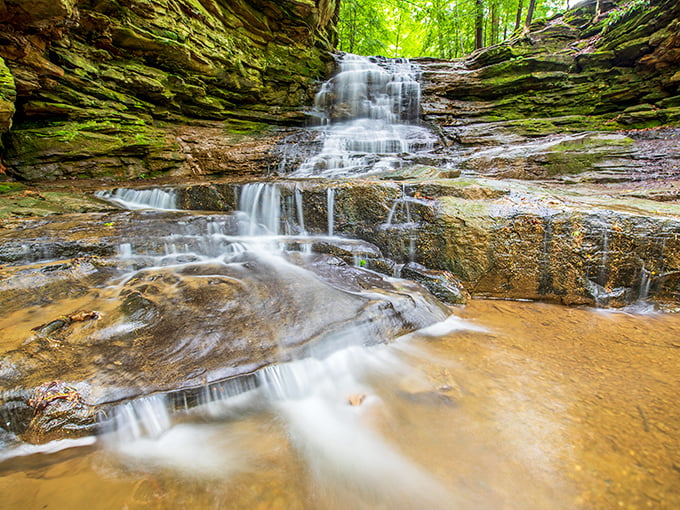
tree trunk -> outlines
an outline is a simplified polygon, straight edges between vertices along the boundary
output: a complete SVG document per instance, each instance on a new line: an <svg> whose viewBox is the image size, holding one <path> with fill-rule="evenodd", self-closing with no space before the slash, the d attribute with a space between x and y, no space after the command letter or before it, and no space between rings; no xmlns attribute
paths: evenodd
<svg viewBox="0 0 680 510"><path fill-rule="evenodd" d="M521 25L523 9L523 0L518 0L518 6L517 10L515 27L515 31L519 29Z"/></svg>
<svg viewBox="0 0 680 510"><path fill-rule="evenodd" d="M529 3L526 20L525 23L525 28L528 29L530 25L532 20L533 14L535 8L536 0L530 0Z"/></svg>
<svg viewBox="0 0 680 510"><path fill-rule="evenodd" d="M355 4L352 9L352 16L350 25L351 29L349 40L349 53L354 53L355 49L356 34L357 28L357 10Z"/></svg>
<svg viewBox="0 0 680 510"><path fill-rule="evenodd" d="M475 29L475 49L479 49L484 46L483 35L483 30L484 18L483 13L484 9L483 0L476 0L476 6Z"/></svg>
<svg viewBox="0 0 680 510"><path fill-rule="evenodd" d="M491 5L491 31L490 44L494 45L498 43L499 27L499 7L496 0Z"/></svg>

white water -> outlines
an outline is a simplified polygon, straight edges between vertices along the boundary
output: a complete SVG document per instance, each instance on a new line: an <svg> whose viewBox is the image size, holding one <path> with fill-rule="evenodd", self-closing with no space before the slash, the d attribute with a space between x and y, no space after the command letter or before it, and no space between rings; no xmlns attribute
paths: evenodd
<svg viewBox="0 0 680 510"><path fill-rule="evenodd" d="M127 209L146 209L169 210L177 210L177 195L175 189L164 189L160 188L146 189L133 189L120 188L113 190L95 191L95 196L102 199L116 204Z"/></svg>
<svg viewBox="0 0 680 510"><path fill-rule="evenodd" d="M322 333L333 338L307 353L310 357L265 368L244 381L208 384L190 406L185 394L149 396L122 404L111 412L111 419L104 425L105 443L131 468L167 468L191 476L216 477L255 470L244 444L261 438L244 438L230 432L219 420L239 422L255 412L269 415L283 430L300 460L321 489L330 493L320 500L356 501L356 508L368 506L447 508L452 498L436 479L396 449L373 422L384 410L379 390L371 381L377 376L418 379L419 375L401 359L399 348L386 346L364 347L375 333L368 322L331 333ZM420 91L415 71L407 61L379 61L347 55L341 64L342 72L319 93L317 104L324 123L325 144L321 154L304 164L296 175L363 175L400 167L405 155L433 148L433 136L418 124ZM279 271L289 271L301 293L305 292L305 278L295 277L289 263L277 256L292 240L311 247L305 223L302 190L285 191L277 184L256 183L239 186L239 210L236 224L219 215L204 216L192 221L178 220L177 230L165 238L160 249L153 250L132 240L120 246L121 264L132 264L133 272L144 267L220 262L228 265L242 250L256 250L259 256L271 258ZM176 196L161 190L156 194L142 190L117 190L102 197L128 208L176 209ZM329 188L326 193L327 239L335 235L335 189ZM359 407L348 403L351 395L366 395ZM328 308L331 317L333 303L317 303ZM296 275L305 270L295 266Z"/></svg>
<svg viewBox="0 0 680 510"><path fill-rule="evenodd" d="M435 138L428 129L419 125L420 103L420 86L417 80L417 69L405 59L385 59L345 54L339 61L340 72L323 85L315 100L315 115L321 120L320 135L323 140L323 148L319 154L308 159L294 172L294 176L307 177L311 176L338 177L367 175L389 171L403 166L405 159L412 154L426 152L434 148Z"/></svg>
<svg viewBox="0 0 680 510"><path fill-rule="evenodd" d="M649 293L651 284L650 272L643 266L640 272L640 280L638 300L643 301L649 297Z"/></svg>
<svg viewBox="0 0 680 510"><path fill-rule="evenodd" d="M282 249L281 241L291 240L291 236L295 236L302 245L302 251L310 253L312 241L324 236L311 237L306 229L305 224L303 201L304 196L302 190L296 187L284 198L280 185L269 183L255 183L239 186L239 210L241 214L239 233L250 238L259 238L260 242L272 241L279 242L278 250ZM327 237L334 237L335 213L335 189L329 187L326 191Z"/></svg>
<svg viewBox="0 0 680 510"><path fill-rule="evenodd" d="M334 231L334 220L335 198L335 190L332 188L327 188L327 207L328 235L333 237Z"/></svg>
<svg viewBox="0 0 680 510"><path fill-rule="evenodd" d="M104 444L117 452L124 463L134 469L139 467L169 469L189 477L222 478L259 469L257 461L244 445L267 441L252 429L246 436L239 432L238 422L255 413L260 417L263 413L280 426L318 487L326 492L324 497L347 502L356 499L358 509L389 504L389 508L449 508L453 496L432 476L394 447L376 428L385 412L380 389L373 386L373 379L395 378L396 386L401 379L425 387L430 384L421 372L410 365L405 358L422 355L418 350L411 347L381 345L368 347L354 345L337 351L322 359L308 358L265 368L242 386L224 391L208 391L202 406L169 415L167 398L154 396L121 405L113 413L111 433L104 436ZM349 405L348 397L358 394L367 395L359 406ZM455 329L476 329L473 325L457 319Z"/></svg>
<svg viewBox="0 0 680 510"><path fill-rule="evenodd" d="M243 235L253 236L257 234L262 234L279 235L281 228L281 199L278 185L272 185L265 183L242 185L239 201L239 210L247 215L240 229L240 233Z"/></svg>
<svg viewBox="0 0 680 510"><path fill-rule="evenodd" d="M405 187L402 187L401 196L395 200L390 210L385 226L388 227L396 225L401 225L415 227L418 225L413 220L411 213L411 204L417 205L430 206L430 202L422 199L409 196L406 191Z"/></svg>

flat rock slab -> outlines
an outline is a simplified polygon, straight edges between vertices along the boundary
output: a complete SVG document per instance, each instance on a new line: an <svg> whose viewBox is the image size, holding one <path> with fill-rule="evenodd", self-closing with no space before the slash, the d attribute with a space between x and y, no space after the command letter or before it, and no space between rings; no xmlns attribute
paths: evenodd
<svg viewBox="0 0 680 510"><path fill-rule="evenodd" d="M5 256L14 260L3 268L4 278L0 287L0 302L6 305L0 323L6 333L0 344L0 413L7 433L35 442L92 432L98 412L117 402L153 393L192 390L217 381L244 376L272 364L302 357L326 355L345 345L384 342L446 318L449 310L419 284L390 278L350 265L333 255L292 253L276 254L259 248L243 251L225 249L238 240L235 215L140 211L110 214L78 215L26 221L22 228L2 233ZM22 242L32 247L22 262L13 243ZM71 258L64 258L66 246Z"/></svg>

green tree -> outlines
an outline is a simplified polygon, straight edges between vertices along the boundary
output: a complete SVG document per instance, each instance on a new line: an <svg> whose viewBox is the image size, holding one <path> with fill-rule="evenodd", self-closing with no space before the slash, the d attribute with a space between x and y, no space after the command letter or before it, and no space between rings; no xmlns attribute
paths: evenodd
<svg viewBox="0 0 680 510"><path fill-rule="evenodd" d="M484 12L484 5L483 0L475 0L476 13L475 16L475 49L479 49L484 47L484 36L483 32Z"/></svg>
<svg viewBox="0 0 680 510"><path fill-rule="evenodd" d="M566 7L563 0L341 0L339 31L340 50L358 54L412 57L417 56L428 56L448 59L466 56L477 48L500 43L519 29L529 25L534 18L543 18ZM528 4L527 13L523 12Z"/></svg>
<svg viewBox="0 0 680 510"><path fill-rule="evenodd" d="M525 27L528 31L528 29L533 19L533 17L536 5L536 0L529 0L529 4L527 12L527 16L525 22Z"/></svg>
<svg viewBox="0 0 680 510"><path fill-rule="evenodd" d="M339 44L339 49L346 52L367 55L381 54L386 48L386 41L391 27L387 25L379 2L356 0L342 0L340 8L340 21L338 26Z"/></svg>

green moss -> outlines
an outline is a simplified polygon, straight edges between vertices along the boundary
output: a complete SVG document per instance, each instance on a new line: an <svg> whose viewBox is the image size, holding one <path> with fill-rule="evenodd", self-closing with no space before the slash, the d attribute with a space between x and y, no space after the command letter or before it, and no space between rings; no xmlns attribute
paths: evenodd
<svg viewBox="0 0 680 510"><path fill-rule="evenodd" d="M225 123L224 128L227 133L238 135L251 135L265 132L271 130L271 125L266 123L242 120L232 119Z"/></svg>
<svg viewBox="0 0 680 510"><path fill-rule="evenodd" d="M466 219L471 218L480 218L487 221L490 216L490 203L479 200L470 200L463 198L448 196L439 199L441 209L441 213L444 217L455 218L465 217Z"/></svg>
<svg viewBox="0 0 680 510"><path fill-rule="evenodd" d="M12 149L8 154L8 161L17 161L23 166L30 165L46 158L68 159L82 159L98 157L107 157L118 154L140 155L154 151L162 150L166 147L165 132L141 121L123 122L110 119L90 120L82 122L67 122L47 127L15 130L11 133Z"/></svg>
<svg viewBox="0 0 680 510"><path fill-rule="evenodd" d="M15 102L16 96L15 81L9 69L5 64L5 62L0 56L0 100L4 100L11 103Z"/></svg>
<svg viewBox="0 0 680 510"><path fill-rule="evenodd" d="M17 192L25 189L25 186L19 183L13 182L0 182L0 194L5 194Z"/></svg>
<svg viewBox="0 0 680 510"><path fill-rule="evenodd" d="M205 119L226 121L225 136L247 136L266 131L269 123L299 125L305 122L299 108L311 102L315 80L325 78L326 66L331 59L325 34L316 34L320 6L312 0L295 0L287 13L275 2L266 13L243 0L220 2L193 0L171 4L149 0L134 0L124 3L108 0L96 5L86 1L81 7L81 23L70 27L45 55L65 73L51 78L48 85L33 92L22 103L24 115L9 136L5 163L11 163L25 179L104 175L107 171L119 175L151 175L147 168L175 168L179 163L165 163L169 150L165 130L152 125L157 120L196 122ZM0 59L0 131L8 129L15 95L13 79ZM163 152L153 164L146 155Z"/></svg>

